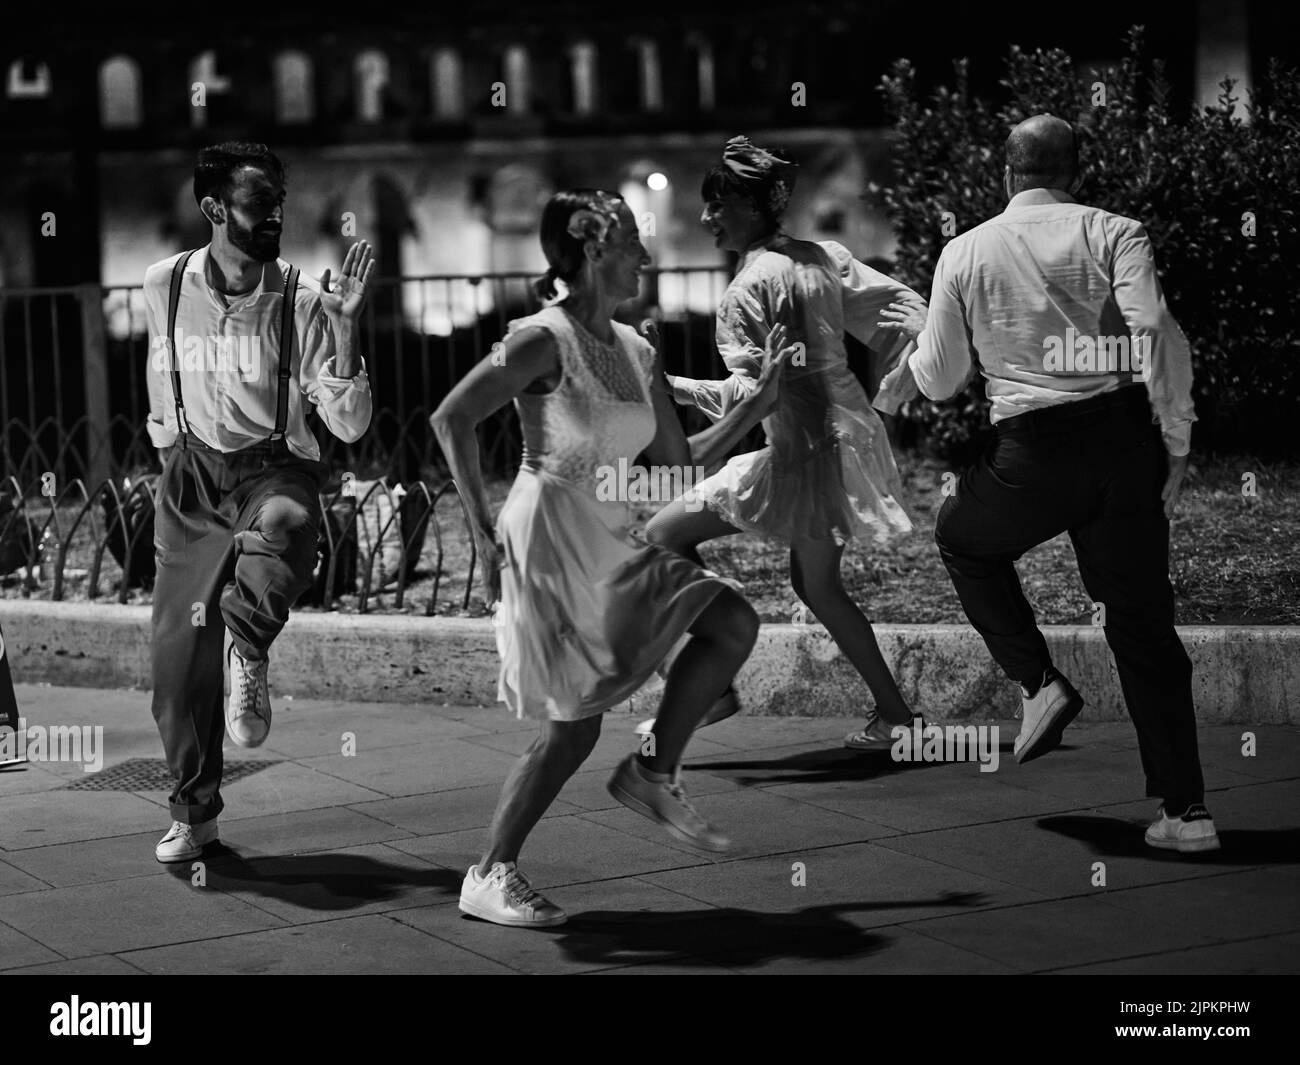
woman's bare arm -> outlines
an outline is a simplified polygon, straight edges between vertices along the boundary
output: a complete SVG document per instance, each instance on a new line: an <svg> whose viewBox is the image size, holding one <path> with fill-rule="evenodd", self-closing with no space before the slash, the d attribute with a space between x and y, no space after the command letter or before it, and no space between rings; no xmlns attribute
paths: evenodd
<svg viewBox="0 0 1300 1065"><path fill-rule="evenodd" d="M559 358L554 338L547 329L529 326L510 338L502 347L480 361L450 392L429 420L449 465L453 479L469 511L478 548L484 559L484 579L488 583L489 599L494 602L499 590L493 517L486 499L475 427L513 399L535 381L553 377L560 371Z"/></svg>

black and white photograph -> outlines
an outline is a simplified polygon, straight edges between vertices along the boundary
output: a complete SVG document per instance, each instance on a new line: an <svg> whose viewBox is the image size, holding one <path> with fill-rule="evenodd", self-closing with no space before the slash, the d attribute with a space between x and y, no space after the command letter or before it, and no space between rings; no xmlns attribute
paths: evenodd
<svg viewBox="0 0 1300 1065"><path fill-rule="evenodd" d="M9 14L0 59L0 964L27 1038L180 1047L194 976L320 976L325 1010L373 976L636 975L944 977L954 997L988 974L1034 976L1022 1000L1056 1002L1048 976L1083 975L1079 1046L1195 1040L1232 1054L1282 1023L1258 977L1300 973L1300 46L1287 5L1227 0L922 5L898 0L402 3L383 5L143 3L85 9L56 1ZM1050 1022L1028 1006L1021 1033Z"/></svg>

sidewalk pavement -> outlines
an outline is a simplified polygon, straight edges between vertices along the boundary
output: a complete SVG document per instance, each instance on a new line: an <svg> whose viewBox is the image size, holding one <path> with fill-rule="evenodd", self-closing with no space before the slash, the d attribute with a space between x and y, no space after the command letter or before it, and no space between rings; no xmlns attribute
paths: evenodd
<svg viewBox="0 0 1300 1065"><path fill-rule="evenodd" d="M1063 748L1024 767L1010 755L1017 723L999 721L1001 758L994 773L971 762L903 765L839 746L853 720L740 717L705 730L691 745L686 790L735 843L725 856L696 852L617 803L604 790L611 769L634 745L631 714L608 715L598 748L529 839L520 868L571 916L568 926L542 932L502 928L462 917L455 906L465 869L479 856L500 784L533 730L502 710L280 698L269 742L256 752L227 747L227 758L257 764L226 788L221 843L197 865L160 866L152 849L170 823L164 790L92 790L80 764L38 761L0 774L0 970L9 973L705 973L993 973L1038 972L1227 973L1300 971L1300 729L1288 725L1203 727L1201 738L1209 795L1224 849L1202 858L1154 851L1142 842L1157 803L1144 798L1135 738L1129 724L1085 723L1069 729ZM131 760L162 758L146 692L20 685L17 697L28 726L103 726L104 772ZM1254 755L1243 755L1246 731L1254 733Z"/></svg>

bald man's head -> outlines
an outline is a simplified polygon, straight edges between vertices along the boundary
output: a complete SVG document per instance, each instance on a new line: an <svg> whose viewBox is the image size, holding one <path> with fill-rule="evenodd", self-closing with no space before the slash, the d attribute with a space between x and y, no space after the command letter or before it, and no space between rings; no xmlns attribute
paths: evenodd
<svg viewBox="0 0 1300 1065"><path fill-rule="evenodd" d="M1077 140L1073 129L1068 122L1049 114L1040 114L1025 120L1013 129L1006 142L1006 163L1008 170L1008 194L1012 195L1030 188L1053 188L1068 189L1074 184L1079 172Z"/></svg>

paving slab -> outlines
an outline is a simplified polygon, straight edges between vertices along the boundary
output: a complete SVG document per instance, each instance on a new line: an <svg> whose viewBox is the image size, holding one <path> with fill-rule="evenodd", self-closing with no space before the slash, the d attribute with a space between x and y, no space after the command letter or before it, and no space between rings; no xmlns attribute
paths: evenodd
<svg viewBox="0 0 1300 1065"><path fill-rule="evenodd" d="M251 974L340 974L374 971L396 974L488 974L512 972L508 967L428 935L408 925L377 915L365 915L301 926L212 939L200 951L184 945L128 952L124 960L152 974L236 972Z"/></svg>
<svg viewBox="0 0 1300 1065"><path fill-rule="evenodd" d="M359 750L353 758L335 754L300 759L300 765L337 779L365 786L370 798L426 794L503 780L516 760L515 756L458 737L437 742L401 747Z"/></svg>
<svg viewBox="0 0 1300 1065"><path fill-rule="evenodd" d="M401 834L422 836L476 829L485 833L490 824L501 792L500 782L439 792L435 795L425 794L378 800L356 804L348 808L399 829L394 838ZM544 813L543 819L579 813L581 808L561 797Z"/></svg>
<svg viewBox="0 0 1300 1065"><path fill-rule="evenodd" d="M1300 925L1300 729L1287 725L1201 727L1209 803L1223 842L1223 851L1196 857L1153 851L1141 839L1157 803L1147 797L1129 722L1077 722L1061 749L1028 766L1017 766L1008 751L1018 723L996 720L1002 738L998 771L982 774L976 762L902 765L841 747L859 717L775 718L746 713L700 732L687 751L686 793L736 841L725 855L697 851L615 801L605 789L612 767L637 744L631 729L646 709L611 711L592 759L567 784L525 845L520 868L574 918L553 932L504 929L462 917L455 905L465 868L480 857L503 779L537 731L497 706L353 703L341 698L292 698L279 689L271 741L256 752L227 747L227 756L269 764L226 788L220 843L203 855L204 887L193 886L193 862L163 868L152 850L169 821L165 791L66 790L85 775L79 764L41 762L0 776L0 970L26 973L253 972L472 972L732 974L1080 971L1141 973L1295 971ZM19 701L34 723L102 725L106 767L129 757L161 758L147 692L23 686ZM1242 731L1254 732L1254 756L1242 754ZM1094 885L1097 863L1105 863L1106 884ZM356 743L356 756L342 752L347 732Z"/></svg>
<svg viewBox="0 0 1300 1065"><path fill-rule="evenodd" d="M15 851L32 847L136 833L160 826L158 805L131 793L52 790L11 796L4 800L4 815L0 819L0 851Z"/></svg>
<svg viewBox="0 0 1300 1065"><path fill-rule="evenodd" d="M1063 974L1100 975L1171 975L1185 977L1189 975L1269 975L1300 974L1300 936L1290 935L1273 938L1262 938L1210 945L1165 953L1155 953L1054 970ZM1233 1015L1240 1018L1239 1022L1227 1021L1223 1023L1249 1023L1248 1016Z"/></svg>
<svg viewBox="0 0 1300 1065"><path fill-rule="evenodd" d="M676 963L689 968L709 942L669 932L697 922L702 911L699 903L635 877L622 877L591 883L570 885L548 891L548 897L569 915L568 924L554 929L537 929L524 934L461 914L454 900L444 905L403 910L393 918L523 972L551 974L574 973L596 968L637 963L654 964ZM660 934L656 936L649 926L655 925Z"/></svg>
<svg viewBox="0 0 1300 1065"><path fill-rule="evenodd" d="M928 919L905 927L1025 972L1036 972L1118 958L1144 950L1165 952L1214 942L1205 929L1165 915L1135 912L1112 905L1102 898L1075 897L978 913Z"/></svg>
<svg viewBox="0 0 1300 1065"><path fill-rule="evenodd" d="M865 928L883 927L928 916L1009 907L1042 900L1042 896L1019 886L978 876L889 850L876 843L862 843L773 856L642 875L644 880L718 907L730 907L770 915L811 910Z"/></svg>
<svg viewBox="0 0 1300 1065"><path fill-rule="evenodd" d="M519 866L537 889L630 876L653 871L707 863L708 858L671 848L662 841L652 841L587 820L585 816L564 816L542 820L528 839L519 860ZM481 829L394 841L391 846L460 872L460 876L480 860L486 839Z"/></svg>
<svg viewBox="0 0 1300 1065"><path fill-rule="evenodd" d="M377 913L458 898L463 875L381 843L364 846L306 854L262 854L247 848L227 848L207 859L207 886L295 925L347 914Z"/></svg>
<svg viewBox="0 0 1300 1065"><path fill-rule="evenodd" d="M125 951L170 943L191 943L231 934L282 925L283 920L213 889L192 886L188 866L172 873L0 897L0 920L67 958Z"/></svg>

